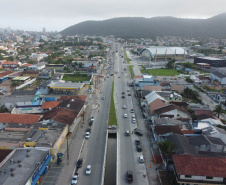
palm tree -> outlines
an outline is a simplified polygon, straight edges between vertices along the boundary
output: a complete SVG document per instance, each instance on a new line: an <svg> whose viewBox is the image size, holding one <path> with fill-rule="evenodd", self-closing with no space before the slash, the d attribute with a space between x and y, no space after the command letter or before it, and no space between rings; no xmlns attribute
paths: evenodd
<svg viewBox="0 0 226 185"><path fill-rule="evenodd" d="M221 115L226 114L226 109L225 111L221 105L216 105L214 110L212 111L216 114L217 114L218 119L220 116Z"/></svg>
<svg viewBox="0 0 226 185"><path fill-rule="evenodd" d="M163 156L163 157L167 163L168 165L168 159L171 158L171 157L174 153L176 148L175 148L174 144L169 141L170 140L164 140L166 141L159 142L158 145L159 149L160 149Z"/></svg>

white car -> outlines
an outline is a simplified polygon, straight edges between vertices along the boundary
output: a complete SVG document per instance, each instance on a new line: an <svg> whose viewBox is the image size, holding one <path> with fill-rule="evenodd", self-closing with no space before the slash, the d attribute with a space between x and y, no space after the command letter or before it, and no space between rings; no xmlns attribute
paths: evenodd
<svg viewBox="0 0 226 185"><path fill-rule="evenodd" d="M90 133L88 132L86 132L85 137L85 139L89 139Z"/></svg>
<svg viewBox="0 0 226 185"><path fill-rule="evenodd" d="M94 117L93 116L89 119L92 121L94 121Z"/></svg>
<svg viewBox="0 0 226 185"><path fill-rule="evenodd" d="M143 156L139 156L139 161L140 163L144 163L144 157Z"/></svg>
<svg viewBox="0 0 226 185"><path fill-rule="evenodd" d="M87 165L86 171L86 175L90 175L91 173L91 165Z"/></svg>
<svg viewBox="0 0 226 185"><path fill-rule="evenodd" d="M79 175L78 173L75 173L72 178L71 185L73 185L77 184L78 179Z"/></svg>
<svg viewBox="0 0 226 185"><path fill-rule="evenodd" d="M132 123L136 123L136 119L134 117L132 120Z"/></svg>
<svg viewBox="0 0 226 185"><path fill-rule="evenodd" d="M135 118L135 115L133 113L132 118Z"/></svg>
<svg viewBox="0 0 226 185"><path fill-rule="evenodd" d="M127 114L124 114L123 117L126 118L127 118Z"/></svg>
<svg viewBox="0 0 226 185"><path fill-rule="evenodd" d="M126 109L126 105L123 105L123 109Z"/></svg>

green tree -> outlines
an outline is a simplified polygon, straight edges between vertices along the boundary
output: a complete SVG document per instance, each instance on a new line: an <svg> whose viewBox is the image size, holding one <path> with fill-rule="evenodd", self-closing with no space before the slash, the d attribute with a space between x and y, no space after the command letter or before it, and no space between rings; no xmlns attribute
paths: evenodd
<svg viewBox="0 0 226 185"><path fill-rule="evenodd" d="M170 140L164 140L166 141L159 142L158 145L159 149L160 149L164 159L165 159L167 162L170 157L171 159L171 157L174 153L176 148L175 148L174 144L169 141Z"/></svg>
<svg viewBox="0 0 226 185"><path fill-rule="evenodd" d="M221 105L216 105L214 110L213 111L217 116L219 119L220 115L226 114L226 109L225 111Z"/></svg>
<svg viewBox="0 0 226 185"><path fill-rule="evenodd" d="M79 63L79 68L82 68L83 67L83 63Z"/></svg>
<svg viewBox="0 0 226 185"><path fill-rule="evenodd" d="M169 61L168 62L166 66L168 69L173 69L174 67L175 60L173 59Z"/></svg>

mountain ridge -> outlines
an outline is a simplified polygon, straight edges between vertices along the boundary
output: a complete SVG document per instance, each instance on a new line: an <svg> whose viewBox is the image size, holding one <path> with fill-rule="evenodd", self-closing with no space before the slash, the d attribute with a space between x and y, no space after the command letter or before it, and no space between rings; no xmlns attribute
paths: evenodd
<svg viewBox="0 0 226 185"><path fill-rule="evenodd" d="M127 38L150 38L158 36L178 36L201 37L207 37L226 38L226 21L226 12L212 17L207 19L198 19L180 18L176 18L171 16L155 17L151 18L137 17L125 17L115 18L98 21L91 20L82 22L71 26L59 32L64 35L74 35L78 34L103 36L114 35L118 37Z"/></svg>

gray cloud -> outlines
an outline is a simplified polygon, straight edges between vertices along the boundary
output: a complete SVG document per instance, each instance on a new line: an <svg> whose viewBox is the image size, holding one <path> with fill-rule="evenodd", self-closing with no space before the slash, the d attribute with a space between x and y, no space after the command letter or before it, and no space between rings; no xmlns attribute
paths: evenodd
<svg viewBox="0 0 226 185"><path fill-rule="evenodd" d="M0 0L0 27L7 27L9 26L14 29L34 30L41 31L44 27L49 31L59 31L67 27L86 20L103 20L116 17L146 17L148 18L158 16L171 16L185 18L208 18L221 13L225 13L226 1L224 0L152 0L142 0L138 1L132 0L40 0L36 1L30 0Z"/></svg>

